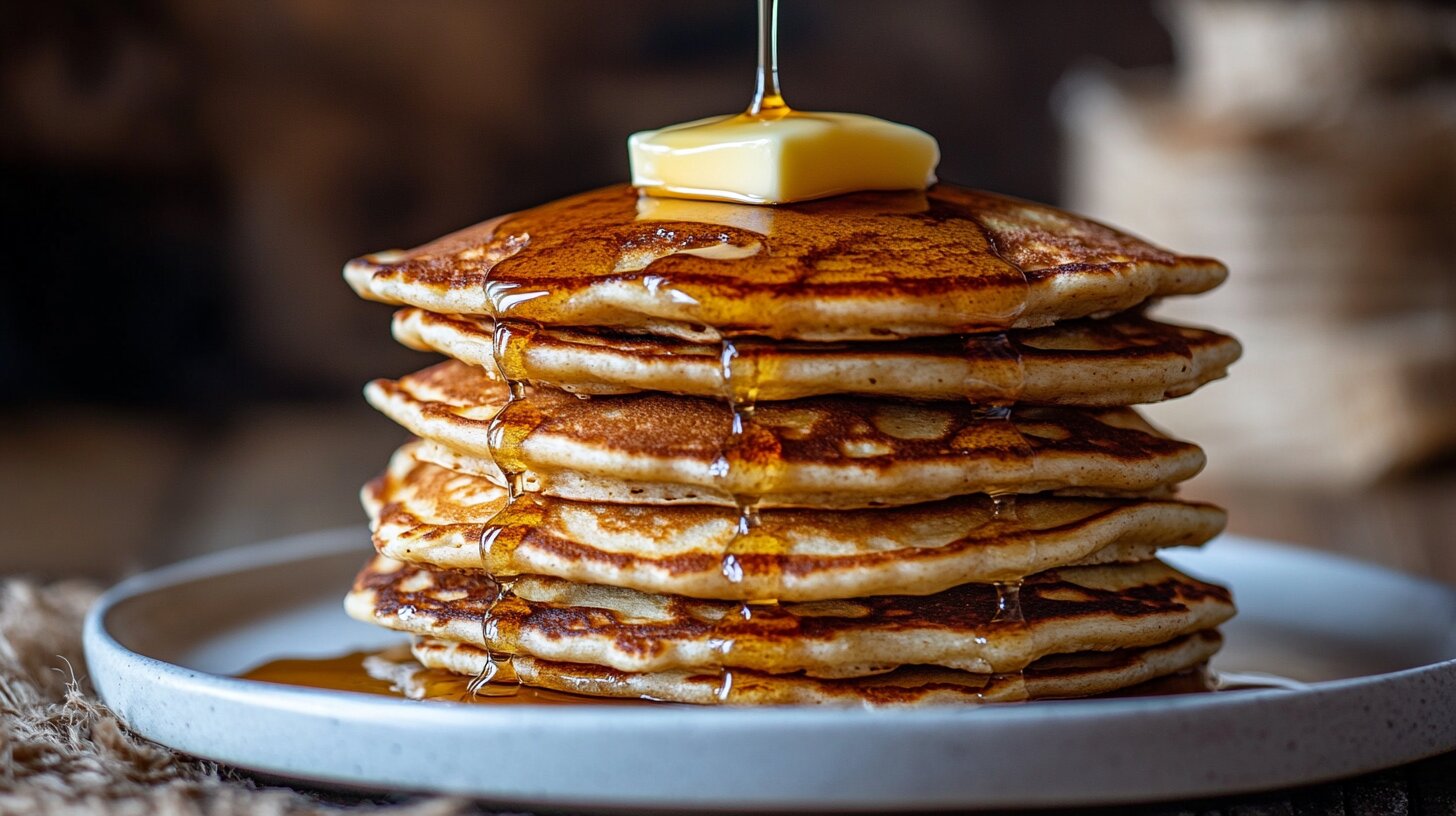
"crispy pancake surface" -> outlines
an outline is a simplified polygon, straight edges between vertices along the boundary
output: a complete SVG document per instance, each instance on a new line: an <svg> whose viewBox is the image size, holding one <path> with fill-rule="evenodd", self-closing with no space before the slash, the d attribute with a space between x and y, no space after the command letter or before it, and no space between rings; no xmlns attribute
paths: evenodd
<svg viewBox="0 0 1456 816"><path fill-rule="evenodd" d="M1028 496L995 502L984 496L961 497L928 504L857 510L765 510L752 538L734 543L740 519L735 509L702 505L650 506L572 501L530 494L506 511L506 490L483 478L460 474L416 458L417 442L397 450L386 473L366 486L362 494L378 551L385 557L440 569L485 570L497 577L536 574L660 593L731 600L765 598L804 601L882 594L932 594L963 583L1011 580L1063 565L1147 560L1161 547L1202 544L1222 530L1225 513L1212 505L1172 500ZM732 581L722 573L722 557L732 546L742 575Z"/></svg>
<svg viewBox="0 0 1456 816"><path fill-rule="evenodd" d="M882 673L904 665L932 665L983 673L1016 672L1044 655L1150 646L1218 625L1234 613L1228 590L1193 579L1159 562L1063 568L1035 575L1019 586L1019 619L1006 619L1003 591L986 584L968 584L929 596L885 596L818 602L750 605L648 594L622 588L582 584L540 576L522 576L497 595L498 584L483 575L429 569L376 556L359 575L345 607L357 619L414 634L490 647L494 651L562 662L590 663L628 672L728 667L775 673L803 672L817 677L850 677ZM491 618L492 643L484 643L486 612Z"/></svg>
<svg viewBox="0 0 1456 816"><path fill-rule="evenodd" d="M1227 275L1219 261L1177 254L1075 214L943 183L925 191L862 192L773 207L654 198L622 185L590 191L476 225L411 250L375 253L347 263L343 276L361 297L398 305L393 331L401 344L454 359L365 389L368 402L416 436L362 492L376 551L344 602L351 617L413 635L415 657L426 666L477 676L472 686L507 681L584 694L695 703L902 706L1073 697L1107 692L1202 665L1221 644L1216 628L1235 613L1229 592L1158 562L1159 548L1204 544L1224 527L1221 509L1173 498L1177 485L1203 468L1202 450L1158 431L1129 406L1184 395L1221 376L1242 350L1230 336L1146 318L1150 300L1211 290Z"/></svg>
<svg viewBox="0 0 1456 816"><path fill-rule="evenodd" d="M758 400L771 401L844 393L917 399L1001 401L1110 407L1154 402L1185 395L1224 375L1241 351L1236 340L1213 331L1161 323L1131 314L1100 320L1078 320L1043 329L994 334L835 344L738 342L738 354L749 355ZM504 374L510 379L591 395L656 391L715 398L725 393L721 345L647 335L576 328L515 327L499 335L490 318L439 314L412 307L395 313L393 335L411 349L436 351L463 362L494 370L500 362L513 367Z"/></svg>
<svg viewBox="0 0 1456 816"><path fill-rule="evenodd" d="M381 252L353 260L344 268L347 281L362 297L446 313L515 318L545 325L626 328L698 340L738 334L816 341L869 340L1045 326L1055 321L1121 312L1154 297L1205 292L1226 278L1226 268L1212 259L1178 255L1116 230L1049 207L941 183L926 192L867 192L774 207L640 197L632 187L617 186L584 193L468 228L412 250Z"/></svg>
<svg viewBox="0 0 1456 816"><path fill-rule="evenodd" d="M1148 494L1196 475L1205 461L1200 448L1160 434L1132 410L1018 406L1008 415L990 415L968 403L922 403L842 397L824 397L760 405L741 436L734 436L732 412L720 401L649 393L584 399L552 389L539 389L512 404L497 426L493 421L508 402L508 387L482 369L451 360L396 381L376 380L366 388L366 399L392 419L435 445L422 447L420 455L449 468L500 479L494 460L505 456L533 478L534 489L571 499L647 503L684 502L732 505L736 496L755 496L766 505L845 507L911 503L973 493L1065 491L1083 494Z"/></svg>

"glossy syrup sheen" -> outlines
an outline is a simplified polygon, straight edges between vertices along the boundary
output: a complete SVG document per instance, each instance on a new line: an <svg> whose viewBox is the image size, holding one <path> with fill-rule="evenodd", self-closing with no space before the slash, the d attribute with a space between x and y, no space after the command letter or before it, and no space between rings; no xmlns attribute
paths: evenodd
<svg viewBox="0 0 1456 816"><path fill-rule="evenodd" d="M659 197L630 186L611 187L570 197L470 227L408 252L392 251L356 259L345 272L361 292L374 291L363 279L381 278L439 292L481 287L483 302L446 293L452 311L555 325L608 326L702 336L760 335L811 340L938 335L1044 325L1063 319L1130 308L1150 295L1200 291L1222 280L1222 266L1208 259L1184 258L1102 225L1044 206L950 185L936 185L927 190L866 190L773 206ZM760 0L759 61L753 100L744 114L723 120L741 126L792 124L795 116L778 89L776 57L776 2ZM1137 287L1119 286L1121 276L1135 267L1185 268L1179 279L1143 276ZM1062 275L1096 284L1081 293L1045 281ZM861 170L876 164L873 153L854 160ZM814 163L813 151L805 150L800 169ZM785 155L785 173L793 175L792 156ZM1033 306L1033 282L1044 284ZM696 148L687 161L709 158ZM875 149L889 151L893 138ZM395 290L381 299L398 300Z"/></svg>
<svg viewBox="0 0 1456 816"><path fill-rule="evenodd" d="M407 659L407 649L380 652L354 652L330 658L293 658L270 661L238 675L241 679L326 690L354 692L401 698L463 703L524 706L617 705L649 705L650 701L614 698L599 698L542 688L519 686L507 695L480 693L471 688L476 683L470 677L415 665L410 681L418 695L409 695L393 681L373 675L366 668L366 660L376 657L394 662Z"/></svg>
<svg viewBox="0 0 1456 816"><path fill-rule="evenodd" d="M764 451L783 454L789 445L777 428L758 423L761 380L773 373L773 340L729 337L720 341L721 420L694 426L705 442L714 436L713 426L720 428L710 470L739 508L734 533L721 552L721 575L732 584L743 581L745 558L769 568L757 572L755 585L760 590L721 618L710 640L723 665L732 664L741 625L777 605L782 558L789 544L760 525L758 509L762 496L774 493L780 472L770 464L783 461L782 456L763 456ZM539 427L556 425L593 404L546 388L536 399L532 385L518 378L525 368L519 357L530 344L514 339L533 337L541 328L526 321L500 320L494 337L495 365L506 384L496 386L508 399L489 424L488 447L505 476L509 498L497 516L484 526L480 541L480 560L498 580L499 590L510 589L510 558L522 534L538 522L543 509L531 490L542 478L530 472L524 448ZM986 384L980 391L997 395L998 399L971 401L968 414L974 421L977 436L964 448L967 455L993 448L1023 466L1029 479L1037 472L1038 446L1027 439L1011 414L1025 379L1021 356L1003 334L982 336L967 345L967 356L994 362L995 382ZM481 686L499 687L496 676L501 665L509 663L509 648L499 648L497 598L513 598L507 591L497 591L481 617L482 640L493 656L478 680ZM993 585L997 593L998 624L1022 626L1019 582L1009 581ZM1014 522L1017 509L1015 495L992 495L993 515ZM612 439L633 431L615 420L596 430ZM732 673L724 669L721 699L731 701ZM1037 545L1034 536L1027 543L1035 557ZM710 401L698 400L705 412ZM672 398L679 408L684 398Z"/></svg>
<svg viewBox="0 0 1456 816"><path fill-rule="evenodd" d="M756 584L765 594L746 600L720 619L709 640L723 666L733 663L735 650L741 648L733 632L778 602L782 557L790 550L788 542L762 528L757 509L763 495L775 491L776 470L759 469L752 490L744 490L745 480L734 476L744 462L759 459L754 450L781 448L774 430L755 422L760 382L772 373L771 340L723 338L720 347L721 397L729 417L710 471L731 492L739 517L734 532L721 554L721 575L731 583L743 582L745 557L762 565ZM527 344L513 341L513 337L530 337L540 329L529 323L504 319L498 323L494 341L497 369L508 385L509 400L492 421L489 439L492 456L504 473L508 487L508 502L481 534L480 562L489 565L508 556L514 548L499 541L505 527L521 515L517 507L533 504L526 498L527 464L521 448L547 417L527 396L529 384L517 378L525 367L518 358ZM1001 334L966 343L967 354L997 363L998 381L983 388L1000 399L973 403L984 437L1026 463L1030 474L1036 471L1036 450L1011 419L1011 409L1025 380L1020 354ZM491 657L476 683L481 687L495 679L499 665L510 658L495 659L500 600L493 600L483 615L484 640ZM994 584L997 595L996 622L1004 626L1025 626L1020 606L1019 581ZM994 515L1014 520L1015 496L992 496ZM733 672L722 667L717 697L723 702L732 702ZM1014 698L1026 699L1025 687L1019 672L1012 676ZM1028 543L1035 554L1034 535ZM509 594L499 590L496 599Z"/></svg>
<svg viewBox="0 0 1456 816"><path fill-rule="evenodd" d="M1013 326L1025 306L1029 285L1023 267L1005 258L983 220L1021 208L1019 202L940 184L929 192L867 192L772 208L717 202L652 199L625 185L583 193L463 230L396 259L366 258L365 263L426 285L483 285L490 316L554 325L594 324L596 313L585 309L578 296L597 285L621 287L618 299L642 313L730 333L788 334L787 327L800 321L785 303L829 298L873 301L914 295L933 296L957 312L962 331L997 329ZM1020 262L1036 264L1038 253L1023 246Z"/></svg>
<svg viewBox="0 0 1456 816"><path fill-rule="evenodd" d="M443 255L479 269L492 316L553 324L573 322L560 311L584 285L608 279L641 282L643 311L666 318L699 321L725 335L762 332L779 337L781 321L764 312L780 311L779 298L763 295L866 296L877 299L929 292L954 303L968 329L1010 327L1026 308L1029 290L1028 267L1047 266L1069 246L1085 251L1113 236L1110 230L1076 219L1059 219L1049 208L1022 222L1055 228L1077 223L1057 240L1017 241L1012 259L997 239L1017 237L1002 222L1017 221L1022 202L947 186L931 191L853 192L822 200L771 207L653 197L633 188L614 188L571 197L492 222L445 239L440 253L420 253L421 262ZM752 102L738 119L773 122L793 115L779 88L777 64L777 0L760 0L758 61ZM1134 240L1111 241L1136 245L1135 255L1170 260L1171 255Z"/></svg>
<svg viewBox="0 0 1456 816"><path fill-rule="evenodd" d="M757 555L776 565L788 546L759 523L758 504L775 486L773 470L754 470L752 481L739 477L742 464L778 442L773 431L754 421L763 380L773 378L770 339L843 332L822 305L831 301L870 305L926 297L947 314L923 322L952 332L999 331L1018 324L1029 304L1034 270L1114 248L1120 263L1129 258L1172 264L1175 256L1100 227L1039 207L1030 219L1022 202L945 185L926 192L864 192L773 208L656 198L619 186L575 196L461 231L407 254L363 259L429 285L479 286L496 328L493 340L496 367L509 387L509 399L491 421L487 442L508 486L506 504L480 534L480 560L489 567L495 585L479 616L488 661L466 691L521 695L501 623L522 614L503 562L516 545L509 537L531 520L533 479L522 449L547 417L531 399L522 352L541 325L589 325L614 311L592 312L593 292L645 321L664 320L689 333L718 338L726 426L711 468L739 508L735 532L721 554L721 573L729 582L742 582L744 558ZM1019 397L1026 377L1018 352L1003 333L966 339L963 352L993 374L978 390L987 443L1013 452L1035 473L1035 450L1010 418L1010 407ZM759 69L754 101L745 117L775 118L789 114L778 88L774 44L775 0L761 0ZM725 666L741 647L733 633L778 605L777 574L763 580L764 596L740 602L715 624L710 642ZM995 583L995 624L1024 627L1019 582ZM721 703L733 700L733 674L722 670L717 697ZM1014 498L993 497L997 513L1015 513Z"/></svg>
<svg viewBox="0 0 1456 816"><path fill-rule="evenodd" d="M733 632L778 603L782 558L790 549L788 542L763 528L757 510L763 494L774 492L776 474L771 468L759 475L756 492L743 491L743 479L734 479L736 467L756 457L752 449L780 447L774 431L755 422L760 383L773 375L773 342L755 338L724 338L720 345L721 396L729 419L710 472L731 490L739 517L733 534L721 553L721 575L731 583L743 582L745 558L754 558L761 567L757 585L767 591L763 597L748 599L720 619L709 640L722 663L729 664L738 645ZM540 330L532 324L507 319L498 322L494 345L498 373L509 383L510 400L494 419L489 440L493 457L511 485L507 505L488 526L481 540L481 562L487 565L508 555L512 548L500 546L500 531L524 496L523 477L527 467L520 449L546 417L526 399L528 385L519 378L525 367L519 358L527 344L514 338L529 338ZM1025 380L1020 355L1002 333L966 342L967 355L998 364L992 367L996 382L986 384L981 391L997 394L999 400L975 402L975 410L985 427L983 433L1035 469L1036 452L1011 419L1011 409ZM997 602L996 622L1006 626L1025 626L1020 607L1019 582L996 583ZM993 496L993 514L1014 520L1015 496ZM733 674L726 668L722 670L718 696L722 702L731 702ZM495 600L485 614L487 648L494 648L496 615ZM496 661L492 660L479 679L482 684L491 680ZM1024 699L1026 694L1018 672L1014 696ZM1028 543L1035 553L1034 536Z"/></svg>
<svg viewBox="0 0 1456 816"><path fill-rule="evenodd" d="M752 557L768 569L760 571L758 586L767 590L766 596L745 600L720 620L709 640L717 657L727 665L739 646L732 632L762 610L778 604L782 557L790 550L788 542L762 528L758 511L761 496L774 491L776 471L768 469L758 477L757 492L742 491L743 480L733 477L743 461L755 458L754 447L778 448L774 431L755 422L759 386L773 358L762 353L772 347L768 341L724 338L720 347L722 394L729 420L710 471L724 486L733 486L732 494L739 516L734 533L721 553L721 575L731 583L741 583L744 576L743 558ZM499 542L505 523L518 515L516 508L524 501L527 466L520 449L546 418L531 400L525 400L528 384L513 377L525 368L518 358L523 344L513 343L512 336L529 336L538 329L526 322L500 321L495 338L497 370L508 382L510 398L492 422L489 440L492 456L504 473L508 487L508 503L484 530L480 546L481 563L489 565L514 549ZM1001 401L977 404L977 412L984 416L987 431L1035 470L1035 452L1012 421L1010 409L1024 380L1020 357L1002 335L1001 340L970 344L971 354L1004 361L1006 373L1000 387ZM492 658L476 681L481 685L491 682L505 658L495 659L499 600L494 600L483 616L484 639ZM995 585L998 596L998 623L1024 627L1019 601L1019 582ZM723 703L732 701L733 673L724 667L717 696ZM997 514L1014 510L1014 497L995 497L993 505ZM1025 699L1026 693L1018 672L1015 696ZM496 592L497 599L508 593Z"/></svg>
<svg viewBox="0 0 1456 816"><path fill-rule="evenodd" d="M1093 256L1119 264L1128 261L1177 262L1172 254L1102 226L1045 207L942 184L929 191L863 191L774 207L654 197L631 187L608 188L571 197L477 225L407 253L389 253L360 259L366 268L397 271L419 282L483 286L490 316L557 325L592 325L577 296L595 284L628 283L634 311L666 320L696 322L725 335L744 333L789 336L797 323L825 318L776 312L813 307L801 302L815 298L889 299L928 294L957 317L962 331L1011 328L1026 308L1030 286L1028 271L1074 263L1084 267ZM730 121L774 122L793 115L777 84L777 0L760 0L755 90L747 111Z"/></svg>

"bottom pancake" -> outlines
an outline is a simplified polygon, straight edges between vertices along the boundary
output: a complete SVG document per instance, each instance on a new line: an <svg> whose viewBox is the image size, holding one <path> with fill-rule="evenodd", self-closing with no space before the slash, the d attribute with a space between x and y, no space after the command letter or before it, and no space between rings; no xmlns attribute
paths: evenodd
<svg viewBox="0 0 1456 816"><path fill-rule="evenodd" d="M749 605L652 594L536 576L517 578L497 597L497 584L479 573L433 570L376 556L360 573L344 609L356 619L419 636L461 642L554 662L596 664L631 673L733 669L839 678L887 673L901 666L931 665L982 674L1015 672L1048 655L1147 647L1220 625L1235 613L1228 590L1183 574L1159 562L1064 568L1033 575L1014 590L972 583L928 596L881 596L820 602Z"/></svg>
<svg viewBox="0 0 1456 816"><path fill-rule="evenodd" d="M982 674L928 666L908 666L870 677L827 679L798 674L772 674L743 670L712 672L685 670L633 673L590 664L554 662L519 654L509 664L523 685L600 697L632 698L705 705L861 705L871 707L909 707L942 704L970 704L1085 697L1124 689L1202 665L1220 648L1222 636L1211 628L1150 647L1055 655L1041 658L1019 673L1008 675ZM423 666L471 676L480 674L490 659L479 646L425 637L417 639L412 652Z"/></svg>

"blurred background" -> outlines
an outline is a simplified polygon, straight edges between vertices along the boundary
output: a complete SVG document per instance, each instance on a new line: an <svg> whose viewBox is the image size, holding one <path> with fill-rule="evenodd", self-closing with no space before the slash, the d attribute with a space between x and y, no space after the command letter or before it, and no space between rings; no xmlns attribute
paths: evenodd
<svg viewBox="0 0 1456 816"><path fill-rule="evenodd" d="M749 0L501 1L486 0L63 0L0 5L0 230L5 248L0 323L0 571L100 577L283 534L363 521L354 496L401 439L401 431L365 407L357 392L369 377L400 375L429 361L389 340L387 307L359 302L338 277L343 261L368 251L416 244L484 217L625 178L628 132L740 108L750 94L756 5ZM1456 581L1456 32L1456 3L1383 0L1020 0L786 0L780 19L784 91L796 107L862 111L923 127L941 140L941 178L1077 208L1178 249L1226 258L1234 280L1213 296L1167 305L1163 313L1232 330L1249 348L1232 379L1151 414L1206 447L1213 464L1186 492L1228 504L1234 530L1325 547Z"/></svg>

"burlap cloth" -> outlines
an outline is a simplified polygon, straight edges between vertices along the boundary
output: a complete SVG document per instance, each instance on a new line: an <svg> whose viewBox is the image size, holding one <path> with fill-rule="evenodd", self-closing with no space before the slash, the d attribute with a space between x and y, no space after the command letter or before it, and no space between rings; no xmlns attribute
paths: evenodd
<svg viewBox="0 0 1456 816"><path fill-rule="evenodd" d="M483 812L468 803L446 799L383 801L270 787L226 768L178 754L130 733L96 697L87 680L80 637L82 617L99 592L93 585L71 582L42 586L16 579L0 583L0 814L22 816L33 814L113 814L129 816L226 816L244 814L263 816L352 812L385 813L395 816L445 816Z"/></svg>

